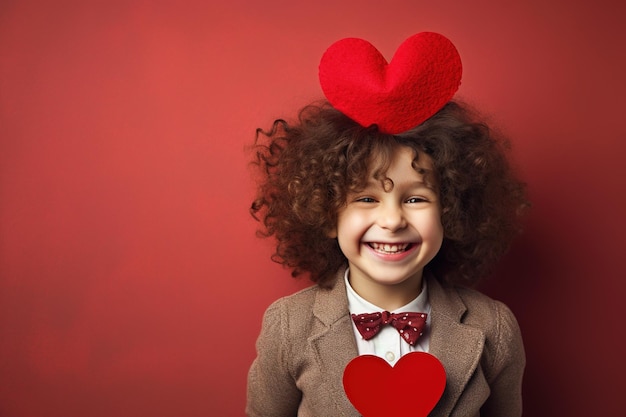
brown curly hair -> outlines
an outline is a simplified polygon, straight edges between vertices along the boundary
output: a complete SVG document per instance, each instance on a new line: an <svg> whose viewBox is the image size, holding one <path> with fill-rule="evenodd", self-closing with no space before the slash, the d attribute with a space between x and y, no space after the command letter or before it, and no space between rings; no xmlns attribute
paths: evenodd
<svg viewBox="0 0 626 417"><path fill-rule="evenodd" d="M519 230L519 216L527 204L524 184L516 178L506 157L508 143L493 132L465 106L452 101L424 123L405 133L394 135L381 133L375 126L363 128L325 102L306 106L294 124L281 119L275 121L271 130L257 129L253 162L260 174L257 196L249 211L263 226L258 235L276 238L277 244L272 260L291 268L293 277L307 273L311 280L322 286L330 286L338 269L347 262L335 238L329 236L336 227L338 212L346 202L348 194L362 189L370 176L383 176L395 148L402 145L412 148L418 160L420 154L429 155L433 162L433 183L437 184L442 212L444 242L438 254L426 267L440 279L454 284L472 285L491 271ZM384 163L373 172L370 164L372 154L381 156Z"/></svg>

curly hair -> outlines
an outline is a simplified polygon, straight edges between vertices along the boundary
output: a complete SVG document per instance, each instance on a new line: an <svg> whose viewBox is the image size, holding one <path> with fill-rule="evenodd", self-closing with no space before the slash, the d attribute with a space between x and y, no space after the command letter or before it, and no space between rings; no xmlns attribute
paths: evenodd
<svg viewBox="0 0 626 417"><path fill-rule="evenodd" d="M394 149L401 145L413 148L415 155L414 168L420 154L428 155L433 161L433 183L437 184L441 206L444 241L439 252L426 268L442 281L469 286L473 285L490 272L520 229L519 216L527 205L525 185L517 179L507 159L508 143L479 121L467 107L452 100L432 117L414 129L398 135L382 134L376 126L362 127L325 102L309 105L302 109L295 124L278 118L270 131L257 129L253 163L260 174L257 195L249 211L262 225L258 235L276 238L277 246L272 259L292 269L292 276L306 275L320 286L330 286L338 269L347 262L331 232L336 229L338 212L346 204L348 194L364 188L369 177L381 178L390 164ZM384 161L377 167L370 166L372 154Z"/></svg>

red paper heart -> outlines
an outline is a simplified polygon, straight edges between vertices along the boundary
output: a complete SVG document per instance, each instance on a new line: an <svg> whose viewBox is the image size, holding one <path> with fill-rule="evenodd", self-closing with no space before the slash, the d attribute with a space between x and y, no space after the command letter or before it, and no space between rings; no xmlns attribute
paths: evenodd
<svg viewBox="0 0 626 417"><path fill-rule="evenodd" d="M348 38L338 41L329 47L322 57L319 67L319 78L322 89L329 102L337 109L353 120L365 127L376 124L381 132L394 134L403 132L417 126L440 110L453 96L458 89L461 81L462 65L458 52L452 43L442 35L431 32L423 32L412 36L402 43L389 63L373 45L362 39Z"/></svg>
<svg viewBox="0 0 626 417"><path fill-rule="evenodd" d="M446 383L445 371L440 361L433 355L423 352L412 352L401 357L393 368L382 358L372 355L365 355L359 356L349 362L344 371L343 378L344 389L349 400L363 417L426 417L435 406L443 393Z"/></svg>

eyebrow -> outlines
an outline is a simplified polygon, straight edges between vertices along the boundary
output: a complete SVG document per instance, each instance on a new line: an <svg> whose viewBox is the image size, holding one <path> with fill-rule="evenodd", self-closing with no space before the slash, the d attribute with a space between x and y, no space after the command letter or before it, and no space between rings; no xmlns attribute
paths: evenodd
<svg viewBox="0 0 626 417"><path fill-rule="evenodd" d="M413 188L425 188L433 192L438 192L437 186L433 183L422 181L411 181L406 183L406 186ZM365 190L371 187L375 188L381 186L385 189L384 183L388 180L392 182L394 188L397 184L390 179L390 178L386 178L378 180L371 177L365 184Z"/></svg>

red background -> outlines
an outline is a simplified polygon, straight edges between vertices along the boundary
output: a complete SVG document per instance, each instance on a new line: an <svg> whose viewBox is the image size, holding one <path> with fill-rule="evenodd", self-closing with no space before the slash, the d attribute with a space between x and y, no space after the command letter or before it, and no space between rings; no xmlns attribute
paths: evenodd
<svg viewBox="0 0 626 417"><path fill-rule="evenodd" d="M626 371L623 330L609 315L620 314L626 287L624 276L625 106L624 9L602 1L406 1L186 1L37 2L4 0L0 5L0 415L13 417L124 416L243 416L245 383L263 310L271 301L304 285L269 260L271 245L254 237L255 225L247 212L252 193L246 150L258 126L268 127L275 116L292 116L297 108L321 96L316 67L325 48L339 38L353 36L369 40L389 58L404 38L423 30L437 31L451 38L462 54L465 70L460 95L476 103L513 138L515 162L528 183L533 205L525 235L515 245L496 276L481 289L508 303L519 317L529 358L524 388L526 416L608 416L622 413ZM233 319L242 321L240 330L225 327Z"/></svg>

